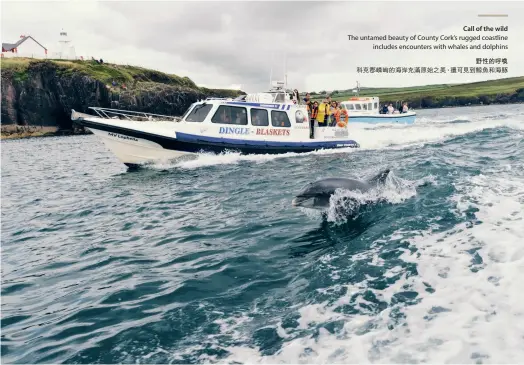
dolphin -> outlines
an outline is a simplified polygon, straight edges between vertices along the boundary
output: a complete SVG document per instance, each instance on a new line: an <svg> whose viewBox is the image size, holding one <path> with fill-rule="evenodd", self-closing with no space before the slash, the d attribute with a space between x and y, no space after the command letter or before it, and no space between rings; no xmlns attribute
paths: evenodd
<svg viewBox="0 0 524 365"><path fill-rule="evenodd" d="M329 207L330 203L330 198L335 192L338 189L353 191L358 191L364 193L380 185L384 185L386 179L390 173L390 169L384 169L375 176L365 181L360 181L355 179L341 178L328 178L309 183L298 193L292 201L292 206L322 210Z"/></svg>

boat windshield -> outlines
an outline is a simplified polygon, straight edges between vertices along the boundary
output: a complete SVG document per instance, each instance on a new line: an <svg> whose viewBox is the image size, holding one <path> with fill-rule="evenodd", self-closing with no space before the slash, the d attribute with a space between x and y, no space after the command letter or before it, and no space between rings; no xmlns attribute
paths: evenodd
<svg viewBox="0 0 524 365"><path fill-rule="evenodd" d="M192 109L193 107L196 103L194 103L190 105L186 111L185 111L180 120L184 120Z"/></svg>
<svg viewBox="0 0 524 365"><path fill-rule="evenodd" d="M274 102L281 103L285 102L285 94L283 93L272 93L272 94L274 98Z"/></svg>

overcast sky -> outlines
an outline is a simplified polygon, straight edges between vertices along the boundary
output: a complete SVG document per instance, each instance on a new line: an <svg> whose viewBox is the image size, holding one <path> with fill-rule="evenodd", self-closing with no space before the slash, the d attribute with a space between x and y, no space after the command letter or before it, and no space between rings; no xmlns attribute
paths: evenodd
<svg viewBox="0 0 524 365"><path fill-rule="evenodd" d="M2 1L2 42L16 42L20 34L31 35L49 49L50 54L56 50L60 31L63 27L74 43L77 55L99 58L109 62L137 65L189 77L201 86L228 88L239 83L246 92L262 91L268 88L271 68L273 64L273 79L283 79L284 61L287 56L288 85L303 90L315 91L352 88L358 79L362 86L406 86L437 83L471 82L503 77L524 76L524 52L521 45L524 34L524 7L522 2L435 2L403 2L381 1L357 2L222 2L184 2L120 1L116 2L76 1L61 2L49 1L30 2L19 0L15 1ZM461 30L466 25L509 25L507 33L509 41L500 43L509 45L509 51L441 51L380 51L372 49L372 44L383 42L349 41L347 35L411 35L470 34ZM507 57L509 63L508 74L357 74L357 67L474 66L476 57ZM509 18L479 18L477 14L508 13Z"/></svg>

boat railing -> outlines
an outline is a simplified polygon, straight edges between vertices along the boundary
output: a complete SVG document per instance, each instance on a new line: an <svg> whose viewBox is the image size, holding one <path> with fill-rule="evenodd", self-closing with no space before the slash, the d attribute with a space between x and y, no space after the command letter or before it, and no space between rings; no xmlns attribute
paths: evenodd
<svg viewBox="0 0 524 365"><path fill-rule="evenodd" d="M208 97L204 100L206 101L221 100L225 101L232 100L231 98L219 97Z"/></svg>
<svg viewBox="0 0 524 365"><path fill-rule="evenodd" d="M106 119L126 119L136 121L173 121L177 122L181 120L181 117L172 116L156 114L143 112L123 110L119 109L114 109L98 107L88 107L91 109L99 116Z"/></svg>

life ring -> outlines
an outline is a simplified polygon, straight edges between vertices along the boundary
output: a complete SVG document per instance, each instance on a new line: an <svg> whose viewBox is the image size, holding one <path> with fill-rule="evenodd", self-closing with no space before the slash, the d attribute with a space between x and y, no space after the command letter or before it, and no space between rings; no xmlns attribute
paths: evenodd
<svg viewBox="0 0 524 365"><path fill-rule="evenodd" d="M349 117L347 112L344 108L341 112L341 118L342 116L344 117L339 119L341 120L337 121L337 126L343 128L347 126L347 122Z"/></svg>

